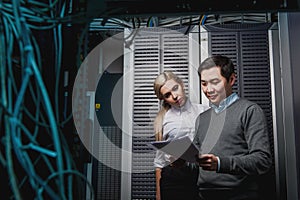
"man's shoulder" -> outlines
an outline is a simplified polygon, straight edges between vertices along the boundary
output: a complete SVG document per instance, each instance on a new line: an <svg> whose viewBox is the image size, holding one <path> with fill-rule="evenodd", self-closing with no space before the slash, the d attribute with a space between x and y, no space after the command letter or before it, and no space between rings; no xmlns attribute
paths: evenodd
<svg viewBox="0 0 300 200"><path fill-rule="evenodd" d="M262 110L261 106L257 103L251 100L244 98L238 98L240 99L236 102L237 104L235 105L237 105L236 109L242 112L248 112L257 111L261 112Z"/></svg>
<svg viewBox="0 0 300 200"><path fill-rule="evenodd" d="M250 100L242 97L241 97L235 102L239 105L246 106L247 107L254 106L258 106L258 104L253 101Z"/></svg>

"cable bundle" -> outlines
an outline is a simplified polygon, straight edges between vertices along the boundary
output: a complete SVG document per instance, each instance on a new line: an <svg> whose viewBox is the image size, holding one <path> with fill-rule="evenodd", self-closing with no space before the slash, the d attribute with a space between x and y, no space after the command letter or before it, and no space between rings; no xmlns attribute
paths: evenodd
<svg viewBox="0 0 300 200"><path fill-rule="evenodd" d="M13 0L0 2L0 79L1 83L0 96L0 129L1 145L0 160L1 164L8 174L10 187L12 192L10 198L17 199L23 199L29 188L29 197L36 199L73 199L74 188L82 188L87 184L91 186L87 181L84 175L77 171L63 134L60 128L72 118L71 114L59 120L59 81L62 59L62 25L70 23L80 15L65 15L67 1L63 2L56 0L47 4L42 2ZM53 30L53 45L55 49L55 60L53 68L55 72L54 103L50 99L48 91L43 78L42 69L41 49L32 31Z"/></svg>

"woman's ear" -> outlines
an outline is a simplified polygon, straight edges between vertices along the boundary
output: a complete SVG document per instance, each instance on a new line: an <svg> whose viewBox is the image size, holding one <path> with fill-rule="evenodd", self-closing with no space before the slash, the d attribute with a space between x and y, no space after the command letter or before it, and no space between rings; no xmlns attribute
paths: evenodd
<svg viewBox="0 0 300 200"><path fill-rule="evenodd" d="M185 87L183 82L180 83L182 84L180 84L183 90L185 90Z"/></svg>

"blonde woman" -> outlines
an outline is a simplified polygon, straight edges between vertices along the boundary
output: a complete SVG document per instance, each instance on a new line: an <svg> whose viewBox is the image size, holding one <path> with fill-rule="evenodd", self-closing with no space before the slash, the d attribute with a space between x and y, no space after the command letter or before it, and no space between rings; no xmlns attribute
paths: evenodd
<svg viewBox="0 0 300 200"><path fill-rule="evenodd" d="M171 72L167 71L161 74L155 79L154 86L154 91L158 99L161 100L162 106L155 119L154 126L156 136L156 140L160 141L163 140L170 140L188 135L193 141L195 129L195 120L199 114L208 109L208 106L199 104L191 103L185 93L183 81L178 76ZM190 199L188 200L198 199L197 179L198 173L198 168L197 166L179 159L178 160L158 150L154 161L154 165L156 169L156 200L166 200L170 199L175 200Z"/></svg>

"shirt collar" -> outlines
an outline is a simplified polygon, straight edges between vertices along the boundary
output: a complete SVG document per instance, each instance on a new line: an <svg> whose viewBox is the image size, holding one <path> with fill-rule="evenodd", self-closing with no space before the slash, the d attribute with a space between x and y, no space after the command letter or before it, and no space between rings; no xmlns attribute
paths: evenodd
<svg viewBox="0 0 300 200"><path fill-rule="evenodd" d="M185 104L181 107L180 108L173 106L171 108L175 113L179 115L180 114L183 112L187 111L189 112L192 110L190 109L192 106L192 104L190 100L188 99L190 98L186 98L186 100Z"/></svg>
<svg viewBox="0 0 300 200"><path fill-rule="evenodd" d="M239 99L239 97L236 93L232 93L232 94L220 102L219 106L217 106L213 104L211 104L211 106L214 110L216 113L220 113L237 100Z"/></svg>

